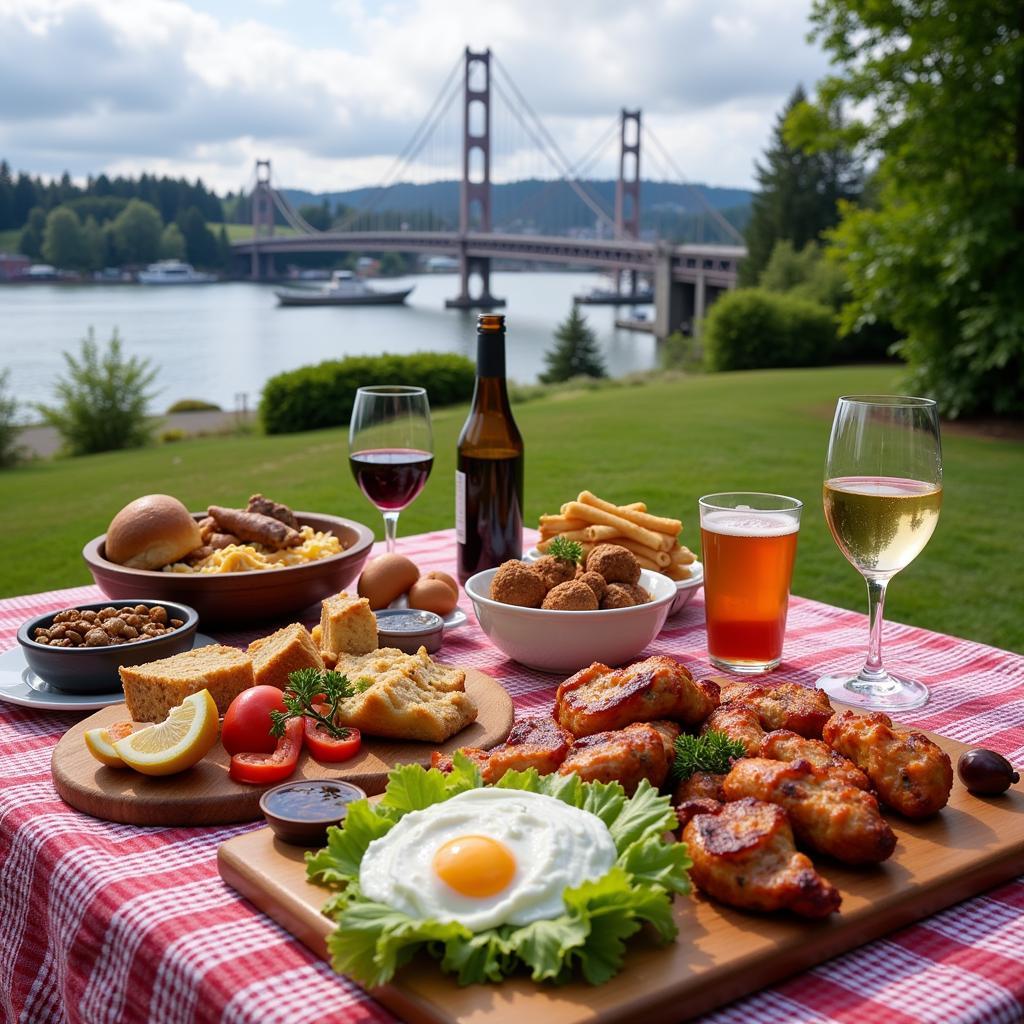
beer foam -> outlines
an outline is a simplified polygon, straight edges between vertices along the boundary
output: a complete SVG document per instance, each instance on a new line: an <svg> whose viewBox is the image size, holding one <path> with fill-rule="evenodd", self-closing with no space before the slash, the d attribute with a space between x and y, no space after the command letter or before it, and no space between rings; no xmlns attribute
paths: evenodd
<svg viewBox="0 0 1024 1024"><path fill-rule="evenodd" d="M744 537L776 537L796 533L799 528L798 519L780 512L768 512L754 513L749 510L737 509L735 510L718 510L705 512L701 520L701 527L713 533L729 536Z"/></svg>

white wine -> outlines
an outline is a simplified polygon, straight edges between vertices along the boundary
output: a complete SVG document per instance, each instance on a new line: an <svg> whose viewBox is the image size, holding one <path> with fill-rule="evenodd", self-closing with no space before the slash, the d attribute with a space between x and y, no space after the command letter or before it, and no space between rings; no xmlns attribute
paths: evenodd
<svg viewBox="0 0 1024 1024"><path fill-rule="evenodd" d="M890 575L908 566L927 544L936 526L942 501L942 485L907 478L874 476L851 476L830 479L825 482L823 494L825 516L834 539L847 559L864 574Z"/></svg>

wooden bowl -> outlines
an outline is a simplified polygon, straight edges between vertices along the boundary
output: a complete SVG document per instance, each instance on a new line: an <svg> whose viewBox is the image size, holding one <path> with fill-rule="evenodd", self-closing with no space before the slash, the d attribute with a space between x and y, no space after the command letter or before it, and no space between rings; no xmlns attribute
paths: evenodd
<svg viewBox="0 0 1024 1024"><path fill-rule="evenodd" d="M108 597L131 599L153 598L187 604L196 610L205 628L214 625L247 625L292 615L341 590L358 576L369 554L374 538L373 532L366 526L348 519L308 512L295 512L299 523L337 536L345 549L339 554L304 564L276 569L214 574L186 574L128 568L110 561L105 556L105 534L88 542L83 549L83 556L97 585ZM204 518L206 513L193 513L197 520Z"/></svg>

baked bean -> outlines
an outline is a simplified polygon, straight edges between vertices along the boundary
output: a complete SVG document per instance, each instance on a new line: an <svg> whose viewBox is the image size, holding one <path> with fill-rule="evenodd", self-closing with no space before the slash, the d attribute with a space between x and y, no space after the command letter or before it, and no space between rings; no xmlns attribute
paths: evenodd
<svg viewBox="0 0 1024 1024"><path fill-rule="evenodd" d="M125 625L122 635L125 639L136 639L139 635L139 630L135 626Z"/></svg>
<svg viewBox="0 0 1024 1024"><path fill-rule="evenodd" d="M179 628L184 625L184 621L173 617L170 621L170 626L174 628Z"/></svg>
<svg viewBox="0 0 1024 1024"><path fill-rule="evenodd" d="M88 622L94 622L97 617L97 611L90 609L81 613L83 619Z"/></svg>
<svg viewBox="0 0 1024 1024"><path fill-rule="evenodd" d="M163 624L167 622L168 617L166 609L161 606L154 606L149 612L149 619L153 622Z"/></svg>
<svg viewBox="0 0 1024 1024"><path fill-rule="evenodd" d="M184 625L184 620L169 617L166 607L156 605L151 607L140 604L119 609L111 606L98 610L63 609L55 614L49 627L38 626L33 629L33 640L41 645L55 647L96 647L123 644L162 636Z"/></svg>

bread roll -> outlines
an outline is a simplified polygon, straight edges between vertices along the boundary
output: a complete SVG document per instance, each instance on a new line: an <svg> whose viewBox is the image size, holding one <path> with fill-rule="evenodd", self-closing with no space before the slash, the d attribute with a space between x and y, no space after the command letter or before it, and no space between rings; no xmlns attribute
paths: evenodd
<svg viewBox="0 0 1024 1024"><path fill-rule="evenodd" d="M105 541L105 555L111 561L131 568L154 570L179 560L202 543L198 525L183 504L175 498L167 495L156 494L142 497L130 503L117 513L108 528Z"/></svg>

